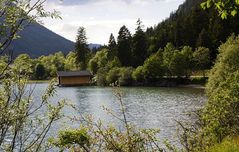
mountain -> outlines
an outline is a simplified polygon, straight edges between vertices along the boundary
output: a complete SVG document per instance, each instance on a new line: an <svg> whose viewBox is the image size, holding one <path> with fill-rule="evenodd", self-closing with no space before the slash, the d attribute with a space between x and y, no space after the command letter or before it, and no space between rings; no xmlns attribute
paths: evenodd
<svg viewBox="0 0 239 152"><path fill-rule="evenodd" d="M64 53L64 54L68 54L69 52L74 50L74 42L70 41L59 35L55 33L43 26L37 23L33 23L25 28L24 30L19 33L20 37L19 39L13 41L12 45L10 47L11 50L13 50L14 54L13 56L15 57L21 54L25 53L29 55L34 58L38 57L42 55L46 55L53 54L60 51ZM98 48L102 45L98 44L94 44L90 43L89 45L89 49Z"/></svg>
<svg viewBox="0 0 239 152"><path fill-rule="evenodd" d="M33 23L33 24L27 26L24 30L19 33L20 37L19 39L13 41L12 45L10 47L14 52L14 56L16 56L20 54L25 53L29 55L34 58L34 57L38 57L42 55L47 55L52 54L56 52L61 51L65 54L66 54L74 49L74 42L71 41L66 39L59 35L53 32L41 25L37 23Z"/></svg>
<svg viewBox="0 0 239 152"><path fill-rule="evenodd" d="M100 44L95 44L91 43L89 44L88 45L89 49L91 49L91 50L100 48L102 45Z"/></svg>

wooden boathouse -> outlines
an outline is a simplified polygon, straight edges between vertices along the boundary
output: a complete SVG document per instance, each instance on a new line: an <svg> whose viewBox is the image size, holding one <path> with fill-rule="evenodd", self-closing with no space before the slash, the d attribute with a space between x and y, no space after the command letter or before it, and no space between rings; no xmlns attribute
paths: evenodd
<svg viewBox="0 0 239 152"><path fill-rule="evenodd" d="M57 73L59 84L59 86L79 86L90 85L91 81L92 74L88 71L58 71Z"/></svg>

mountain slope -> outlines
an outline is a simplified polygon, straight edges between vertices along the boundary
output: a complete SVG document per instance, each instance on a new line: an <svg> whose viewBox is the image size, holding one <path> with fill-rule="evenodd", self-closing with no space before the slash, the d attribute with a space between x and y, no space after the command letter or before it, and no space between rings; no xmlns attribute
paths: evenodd
<svg viewBox="0 0 239 152"><path fill-rule="evenodd" d="M20 33L21 38L13 41L13 42L10 48L14 50L14 56L16 56L20 54L25 53L31 56L32 57L38 57L42 55L47 55L52 54L56 52L61 51L65 54L66 54L74 49L74 42L71 41L66 39L59 35L53 32L41 25L37 23L35 23L28 26L22 31Z"/></svg>
<svg viewBox="0 0 239 152"><path fill-rule="evenodd" d="M183 4L179 6L178 10L172 13L169 18L165 19L165 20L154 27L148 28L146 33L150 42L149 52L157 52L161 48L162 48L169 42L173 43L179 49L181 46L188 45L194 48L201 46L208 47L211 51L211 59L214 60L218 52L217 49L221 43L226 41L226 40L232 33L239 34L239 17L238 13L235 17L230 17L226 20L222 20L218 14L218 13L214 8L203 10L199 4L205 0L186 0Z"/></svg>

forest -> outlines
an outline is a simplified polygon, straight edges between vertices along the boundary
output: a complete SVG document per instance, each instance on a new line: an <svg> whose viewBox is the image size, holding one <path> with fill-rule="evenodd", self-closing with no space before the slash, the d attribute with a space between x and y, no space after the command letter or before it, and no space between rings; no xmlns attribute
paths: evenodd
<svg viewBox="0 0 239 152"><path fill-rule="evenodd" d="M197 48L193 53L192 48L188 46L184 46L181 50L176 50L172 43L168 43L164 49L157 52L151 55L146 59L142 65L134 69L132 65L127 67L122 65L118 57L114 56L110 57L110 53L108 48L103 48L98 51L94 54L87 54L93 57L87 60L87 69L95 75L93 79L95 84L101 85L109 85L115 83L122 86L139 85L144 85L152 83L159 82L163 79L172 78L190 78L194 71L201 71L201 76L205 78L205 71L209 68L210 60L209 56L210 52L208 48L202 47ZM66 57L63 53L59 52L52 55L46 56L42 56L36 59L32 59L26 54L19 55L14 61L12 65L21 65L19 68L22 73L28 72L30 79L35 80L46 80L56 76L57 71L75 71L80 69L76 61L76 57L77 57L75 52L70 52ZM3 62L5 57L2 57Z"/></svg>

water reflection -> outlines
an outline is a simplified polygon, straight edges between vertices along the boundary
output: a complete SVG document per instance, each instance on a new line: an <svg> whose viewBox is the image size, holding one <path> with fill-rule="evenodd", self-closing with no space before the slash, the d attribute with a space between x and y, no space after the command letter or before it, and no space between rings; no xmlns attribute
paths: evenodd
<svg viewBox="0 0 239 152"><path fill-rule="evenodd" d="M126 107L127 114L129 121L134 123L137 127L146 128L160 128L161 132L159 136L161 138L166 138L172 141L174 137L176 129L176 124L175 120L187 119L186 113L202 106L205 101L204 93L202 89L184 88L140 88L131 87L127 88L121 88L124 93L123 100ZM103 111L103 106L107 107L119 113L119 106L118 102L112 92L112 88L106 87L107 88L99 87L72 87L68 88L57 88L57 96L52 100L57 100L65 98L69 100L79 108L79 114L91 114L96 120L100 119L106 123L114 122L120 128L120 122L110 116L104 109ZM38 93L37 95L39 96L39 92L43 92L47 85L48 84L37 84L35 89ZM68 115L75 116L80 115L71 109L66 109L63 111ZM71 125L75 126L79 125L69 123L65 125Z"/></svg>

